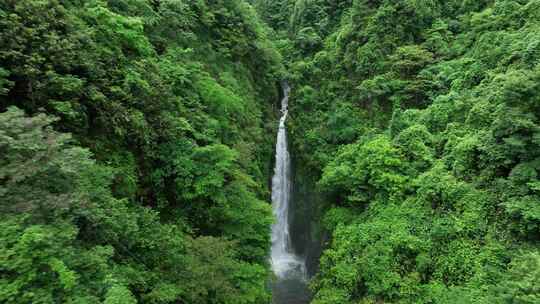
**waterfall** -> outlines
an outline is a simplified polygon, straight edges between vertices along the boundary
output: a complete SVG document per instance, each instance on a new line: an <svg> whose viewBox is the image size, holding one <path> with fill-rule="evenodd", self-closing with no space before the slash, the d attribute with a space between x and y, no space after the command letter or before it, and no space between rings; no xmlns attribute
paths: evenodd
<svg viewBox="0 0 540 304"><path fill-rule="evenodd" d="M304 280L306 273L305 260L294 253L291 243L289 224L289 212L291 192L292 188L291 181L291 164L287 141L287 132L285 123L288 115L288 104L290 88L285 82L283 88L284 97L281 102L281 115L277 137L274 175L272 179L272 203L275 222L272 226L272 235L271 262L272 268L278 279L289 279L294 278Z"/></svg>

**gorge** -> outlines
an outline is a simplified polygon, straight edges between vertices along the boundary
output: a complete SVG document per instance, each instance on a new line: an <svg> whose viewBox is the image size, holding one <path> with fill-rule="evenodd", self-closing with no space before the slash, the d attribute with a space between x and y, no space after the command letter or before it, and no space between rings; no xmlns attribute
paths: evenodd
<svg viewBox="0 0 540 304"><path fill-rule="evenodd" d="M0 0L0 303L147 304L540 304L540 0Z"/></svg>
<svg viewBox="0 0 540 304"><path fill-rule="evenodd" d="M294 244L291 243L291 235L290 224L292 185L291 174L291 161L288 147L286 123L288 112L288 105L290 89L289 85L285 81L283 84L283 98L281 102L281 116L278 129L276 145L276 151L274 175L272 179L272 200L273 212L276 222L272 225L271 252L271 261L272 269L276 277L273 283L273 303L278 304L296 304L309 303L309 292L307 289L307 274L305 258L296 254Z"/></svg>

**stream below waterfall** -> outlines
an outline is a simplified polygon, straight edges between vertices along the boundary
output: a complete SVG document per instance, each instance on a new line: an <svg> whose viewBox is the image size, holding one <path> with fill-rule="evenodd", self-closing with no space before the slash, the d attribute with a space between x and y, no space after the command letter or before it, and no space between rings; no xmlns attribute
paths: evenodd
<svg viewBox="0 0 540 304"><path fill-rule="evenodd" d="M295 247L291 240L290 222L291 208L292 202L291 198L292 190L291 163L290 154L288 148L286 122L288 111L288 104L290 88L285 82L283 85L283 98L281 102L281 115L277 137L274 175L272 179L272 204L275 221L272 227L271 263L273 271L276 277L272 287L274 304L302 304L309 303L310 299L310 294L307 286L308 276L306 268L306 261L304 257L297 254L294 249Z"/></svg>

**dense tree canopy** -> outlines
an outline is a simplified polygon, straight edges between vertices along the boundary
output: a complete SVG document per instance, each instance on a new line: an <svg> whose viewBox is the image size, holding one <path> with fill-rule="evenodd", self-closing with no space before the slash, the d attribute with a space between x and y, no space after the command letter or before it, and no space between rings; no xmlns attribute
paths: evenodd
<svg viewBox="0 0 540 304"><path fill-rule="evenodd" d="M131 303L250 304L270 303L268 254L272 221L269 190L280 81L287 78L292 87L288 125L296 168L318 197L321 225L327 234L318 272L311 282L315 304L402 303L540 303L540 0L38 0L0 0L0 303Z"/></svg>
<svg viewBox="0 0 540 304"><path fill-rule="evenodd" d="M267 183L271 166L274 115L273 104L278 100L277 87L282 69L280 59L255 11L245 1L43 0L8 0L0 2L0 303L268 303L269 295L266 285L269 275L266 257L269 246L271 216Z"/></svg>
<svg viewBox="0 0 540 304"><path fill-rule="evenodd" d="M540 199L538 195L539 128L540 2L535 0L441 1L267 1L261 0L262 16L273 25L282 40L278 45L283 52L294 84L290 124L295 155L318 181L317 188L324 197L324 215L320 218L332 235L321 260L320 271L313 283L314 303L536 303L540 301L538 274ZM286 7L288 18L284 19L277 7Z"/></svg>

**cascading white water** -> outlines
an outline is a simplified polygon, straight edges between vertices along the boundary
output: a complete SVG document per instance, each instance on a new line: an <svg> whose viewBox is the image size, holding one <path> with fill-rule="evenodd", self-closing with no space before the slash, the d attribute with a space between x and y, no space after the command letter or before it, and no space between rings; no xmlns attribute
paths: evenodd
<svg viewBox="0 0 540 304"><path fill-rule="evenodd" d="M272 226L271 264L274 272L279 279L288 279L292 278L305 279L306 273L305 260L294 253L291 246L289 226L289 213L291 190L291 165L287 142L287 132L285 124L288 113L288 104L290 89L288 85L284 82L283 86L284 96L281 102L281 109L282 115L280 119L276 147L276 160L274 174L272 181L272 199L273 211L276 221Z"/></svg>

